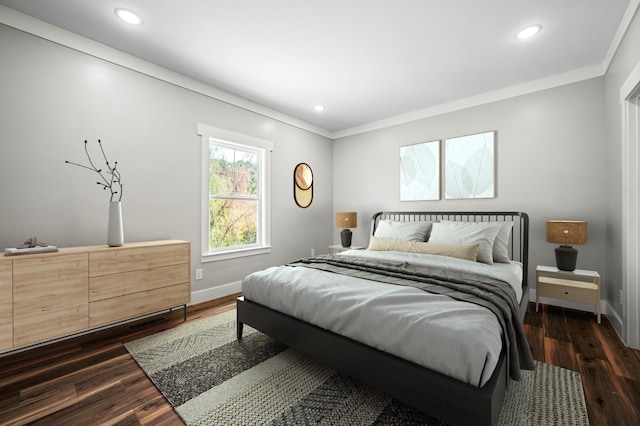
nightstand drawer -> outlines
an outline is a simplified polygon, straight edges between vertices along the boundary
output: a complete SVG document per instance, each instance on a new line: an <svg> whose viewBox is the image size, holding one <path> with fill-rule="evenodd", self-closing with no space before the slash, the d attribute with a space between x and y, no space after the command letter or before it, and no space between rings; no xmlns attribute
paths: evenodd
<svg viewBox="0 0 640 426"><path fill-rule="evenodd" d="M568 286L555 284L545 283L541 279L538 283L537 291L540 297L547 297L582 303L593 304L597 303L598 296L598 292L597 288L581 288L573 286Z"/></svg>

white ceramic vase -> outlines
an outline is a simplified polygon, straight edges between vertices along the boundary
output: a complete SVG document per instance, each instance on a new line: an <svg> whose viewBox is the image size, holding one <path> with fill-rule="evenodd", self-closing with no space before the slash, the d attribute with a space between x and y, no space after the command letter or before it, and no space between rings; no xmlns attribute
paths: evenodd
<svg viewBox="0 0 640 426"><path fill-rule="evenodd" d="M107 242L108 246L115 247L122 246L124 242L121 201L110 201L109 208Z"/></svg>

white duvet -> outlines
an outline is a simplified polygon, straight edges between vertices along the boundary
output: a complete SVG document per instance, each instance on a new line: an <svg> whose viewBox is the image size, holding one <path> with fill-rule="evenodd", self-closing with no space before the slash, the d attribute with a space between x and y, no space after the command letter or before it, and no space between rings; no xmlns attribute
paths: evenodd
<svg viewBox="0 0 640 426"><path fill-rule="evenodd" d="M495 369L502 347L501 328L492 311L474 304L453 300L447 296L433 294L411 287L393 285L302 267L278 266L253 273L243 280L242 289L245 298L315 325L392 354L472 385L480 387L486 383ZM390 259L459 268L508 282L516 291L517 299L521 299L522 267L517 263L490 265L442 256L385 251L349 250L339 255Z"/></svg>

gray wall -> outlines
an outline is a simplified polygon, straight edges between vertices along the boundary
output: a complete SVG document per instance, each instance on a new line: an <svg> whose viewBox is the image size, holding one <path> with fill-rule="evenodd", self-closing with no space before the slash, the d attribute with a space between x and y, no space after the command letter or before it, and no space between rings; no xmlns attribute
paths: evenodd
<svg viewBox="0 0 640 426"><path fill-rule="evenodd" d="M312 247L324 252L332 236L333 189L332 144L329 139L231 105L5 26L0 24L0 197L0 248L14 247L33 235L58 247L106 244L108 195L96 185L96 175L65 163L65 159L84 163L83 141L102 139L110 161L118 160L124 185L123 210L126 242L171 238L189 240L192 244L192 267L204 267L204 281L192 281L192 291L205 290L238 281L250 272L308 255ZM247 259L213 262L200 266L201 139L195 132L198 122L273 141L272 166L272 253ZM315 197L311 206L305 210L296 206L292 196L293 169L298 162L306 162L313 168Z"/></svg>
<svg viewBox="0 0 640 426"><path fill-rule="evenodd" d="M623 309L619 301L619 292L622 288L622 227L621 220L622 196L621 189L622 181L621 126L622 122L620 98L620 88L633 69L640 61L640 15L636 13L606 73L606 123L607 129L605 141L608 154L605 165L607 171L608 193L606 198L607 206L608 230L606 244L607 266L606 265L607 284L605 288L605 297L614 308L619 318L623 318Z"/></svg>
<svg viewBox="0 0 640 426"><path fill-rule="evenodd" d="M531 217L530 240L530 265L555 265L554 245L547 243L545 227L547 219L579 219L588 221L588 245L579 246L578 268L605 271L606 243L606 221L607 173L604 160L607 156L604 114L604 78L601 77L396 126L340 139L334 141L334 206L336 210L358 210L359 225L354 232L354 244L368 244L368 220L374 212L381 210L517 210L527 212ZM405 145L480 132L497 130L497 197L493 199L408 202L399 202L399 147ZM534 280L534 273L530 271L530 281Z"/></svg>

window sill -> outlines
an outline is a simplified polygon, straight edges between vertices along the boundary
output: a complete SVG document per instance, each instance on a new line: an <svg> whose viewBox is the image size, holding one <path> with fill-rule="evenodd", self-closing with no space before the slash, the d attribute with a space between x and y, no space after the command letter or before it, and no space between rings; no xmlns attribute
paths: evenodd
<svg viewBox="0 0 640 426"><path fill-rule="evenodd" d="M212 253L203 253L201 257L201 261L202 263L226 260L245 257L250 256L271 253L271 246L264 246L262 247L248 248Z"/></svg>

